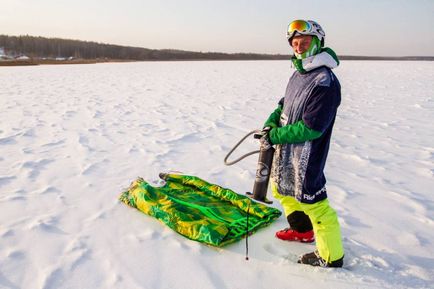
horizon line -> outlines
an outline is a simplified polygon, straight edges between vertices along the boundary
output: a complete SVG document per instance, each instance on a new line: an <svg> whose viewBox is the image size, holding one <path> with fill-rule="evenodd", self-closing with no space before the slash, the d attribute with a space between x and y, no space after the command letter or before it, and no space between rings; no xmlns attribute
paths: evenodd
<svg viewBox="0 0 434 289"><path fill-rule="evenodd" d="M226 52L206 51L208 52L200 51L188 50L173 48L162 48L158 49L154 48L150 48L139 46L134 46L118 44L102 42L100 42L93 40L85 40L69 38L56 37L39 36L35 36L27 34L13 35L4 34L0 34L0 36L15 37L32 37L39 38L54 39L85 42L93 43L101 45L110 45L123 47L130 48L136 48L152 50L159 51L169 50L187 52L207 54L229 54L227 55L242 54L262 55L267 56L291 56L292 54L275 53L273 54L268 53L246 52ZM434 55L419 55L411 56L407 55L393 56L371 55L366 55L338 54L339 57L352 57L359 58L357 57L380 58L388 58L392 59L403 58L433 58L434 61Z"/></svg>

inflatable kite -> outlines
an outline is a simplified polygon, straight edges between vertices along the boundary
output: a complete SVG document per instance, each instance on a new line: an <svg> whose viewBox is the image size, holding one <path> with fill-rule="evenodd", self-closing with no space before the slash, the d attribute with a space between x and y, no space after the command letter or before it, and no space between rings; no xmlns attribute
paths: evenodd
<svg viewBox="0 0 434 289"><path fill-rule="evenodd" d="M245 196L237 194L231 190L205 181L197 177L177 174L160 174L160 177L166 181L165 185L161 187L154 187L141 178L134 181L127 191L123 192L119 199L123 202L159 220L180 234L190 239L214 246L220 247L240 240L248 234L268 225L282 214L279 210L256 202Z"/></svg>

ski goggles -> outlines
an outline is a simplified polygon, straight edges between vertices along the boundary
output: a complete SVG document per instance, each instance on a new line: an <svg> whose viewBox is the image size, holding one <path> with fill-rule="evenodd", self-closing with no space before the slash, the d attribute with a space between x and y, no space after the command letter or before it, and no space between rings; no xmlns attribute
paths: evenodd
<svg viewBox="0 0 434 289"><path fill-rule="evenodd" d="M289 39L293 37L296 32L300 33L301 34L309 33L312 29L312 27L310 23L304 20L294 20L296 21L292 21L288 26L287 35L287 39Z"/></svg>

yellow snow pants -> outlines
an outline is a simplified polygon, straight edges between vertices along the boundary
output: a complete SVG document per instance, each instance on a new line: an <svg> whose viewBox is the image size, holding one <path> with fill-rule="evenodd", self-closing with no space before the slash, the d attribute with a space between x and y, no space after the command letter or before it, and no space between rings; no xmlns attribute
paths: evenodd
<svg viewBox="0 0 434 289"><path fill-rule="evenodd" d="M337 260L343 257L344 253L341 236L340 227L336 212L329 204L328 198L313 204L307 204L299 202L293 197L280 195L275 184L271 183L273 196L281 203L284 210L285 216L287 216L295 211L303 211L311 220L315 236L317 250L322 258L329 263Z"/></svg>

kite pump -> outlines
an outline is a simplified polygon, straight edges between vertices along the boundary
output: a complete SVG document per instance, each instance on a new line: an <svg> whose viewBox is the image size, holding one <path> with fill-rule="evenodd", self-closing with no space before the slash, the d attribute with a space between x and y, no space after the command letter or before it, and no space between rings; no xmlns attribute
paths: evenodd
<svg viewBox="0 0 434 289"><path fill-rule="evenodd" d="M250 132L241 139L229 152L224 159L224 163L229 166L234 164L249 156L254 154L259 153L256 175L254 184L252 192L246 192L246 194L250 196L254 199L258 201L270 204L273 202L266 198L271 170L272 163L275 149L271 145L267 148L263 148L262 145L260 150L253 151L246 154L233 161L228 161L229 156L233 153L236 148L248 137L253 134L255 139L259 139L264 136L262 130L255 130Z"/></svg>

